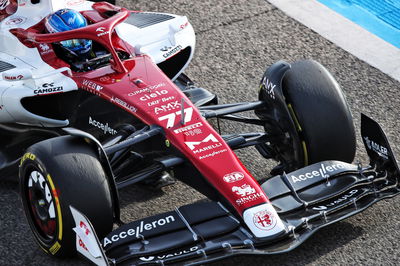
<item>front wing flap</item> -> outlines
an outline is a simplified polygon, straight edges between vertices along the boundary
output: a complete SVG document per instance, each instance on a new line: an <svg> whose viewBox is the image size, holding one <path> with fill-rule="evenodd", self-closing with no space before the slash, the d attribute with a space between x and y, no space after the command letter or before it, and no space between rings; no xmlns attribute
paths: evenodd
<svg viewBox="0 0 400 266"><path fill-rule="evenodd" d="M337 161L326 161L314 164L293 172L270 178L262 186L286 227L285 233L273 238L256 238L250 231L242 220L218 202L204 202L183 206L173 211L157 215L123 225L106 236L101 242L101 246L110 264L137 265L149 264L153 265L176 264L195 265L213 261L240 254L277 254L287 252L297 247L321 228L361 212L379 200L392 197L400 193L399 179L400 175L396 161L385 136L378 124L368 117L362 116L362 134L371 162L371 166L364 168L360 166ZM273 228L275 221L274 217L258 216L253 219L254 224L261 223L268 224Z"/></svg>

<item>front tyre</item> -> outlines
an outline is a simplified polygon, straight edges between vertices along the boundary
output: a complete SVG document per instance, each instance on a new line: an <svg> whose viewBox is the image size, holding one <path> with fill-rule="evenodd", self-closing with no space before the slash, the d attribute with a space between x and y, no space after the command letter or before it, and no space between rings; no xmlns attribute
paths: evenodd
<svg viewBox="0 0 400 266"><path fill-rule="evenodd" d="M354 126L350 110L348 106L344 95L340 87L334 78L327 69L317 62L312 60L304 60L291 64L291 69L287 71L282 81L282 87L286 100L287 104L297 128L302 144L304 165L306 165L326 160L338 160L351 163L354 159L356 148L356 142Z"/></svg>
<svg viewBox="0 0 400 266"><path fill-rule="evenodd" d="M25 214L31 229L38 244L45 252L53 256L60 257L71 256L75 254L76 236L72 229L75 225L69 206L72 206L87 216L92 223L100 239L112 230L113 216L112 199L106 175L93 148L82 139L69 136L64 136L43 141L35 144L28 149L22 158L19 171L21 196Z"/></svg>

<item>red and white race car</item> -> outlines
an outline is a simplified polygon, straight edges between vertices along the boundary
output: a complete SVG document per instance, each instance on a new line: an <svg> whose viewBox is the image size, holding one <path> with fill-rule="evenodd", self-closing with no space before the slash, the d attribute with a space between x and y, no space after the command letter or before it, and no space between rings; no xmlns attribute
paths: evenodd
<svg viewBox="0 0 400 266"><path fill-rule="evenodd" d="M289 251L301 244L313 233L322 227L360 212L376 201L399 194L399 171L387 140L379 126L368 117L362 115L362 136L372 163L366 167L351 164L355 153L355 134L351 115L341 89L330 73L321 64L310 60L288 63L280 61L268 68L261 79L257 101L218 104L217 95L195 85L183 72L192 58L195 45L194 31L186 17L161 13L132 11L104 2L97 3L75 0L0 0L1 17L0 68L0 142L1 176L11 175L19 169L19 179L24 210L35 238L42 249L53 256L71 256L77 251L98 265L129 263L133 264L202 263L238 254L275 254ZM209 201L180 207L170 212L123 224L120 218L118 189L140 182L160 184L172 176L196 189L208 197ZM273 176L260 184L234 154L234 150L254 146L264 158L277 160L278 164L271 172ZM89 23L86 27L57 33L47 33L44 24L48 15L62 8L78 10ZM84 59L69 56L60 42L73 39L92 39L94 58ZM259 130L226 135L220 133L207 122L209 117L258 126ZM114 224L121 225L112 231Z"/></svg>

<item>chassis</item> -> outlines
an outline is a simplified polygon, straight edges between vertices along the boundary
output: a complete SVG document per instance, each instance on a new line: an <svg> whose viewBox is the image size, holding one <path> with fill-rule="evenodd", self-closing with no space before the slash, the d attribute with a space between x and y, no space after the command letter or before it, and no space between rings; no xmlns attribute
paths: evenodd
<svg viewBox="0 0 400 266"><path fill-rule="evenodd" d="M128 263L135 264L202 263L237 254L275 254L292 250L320 228L359 212L379 200L399 194L399 171L387 140L379 126L369 118L362 116L362 137L372 164L367 167L351 164L355 153L355 136L350 112L339 86L326 69L316 62L307 60L291 64L281 61L268 68L261 80L258 101L227 104L219 104L216 95L195 85L183 73L194 53L194 32L186 18L168 14L134 12L105 3L92 3L88 1L48 1L25 1L15 13L2 21L6 29L2 31L3 37L15 43L16 47L2 47L2 108L0 115L1 143L1 173L12 176L19 167L21 195L26 215L35 238L43 250L54 256L70 256L77 251L98 265ZM137 183L151 180L155 182L167 173L193 187L208 197L211 201L181 207L171 212L124 224L120 218L118 190ZM22 20L32 9L45 14L66 6L81 11L92 23L83 29L54 34L43 33L43 20ZM273 177L259 184L235 156L233 150L254 146L264 158L278 160L278 165L271 170ZM94 49L107 52L94 60L70 63L65 59L57 43L71 38L87 38L96 42ZM221 119L259 126L260 131L225 135L218 134L205 119ZM254 116L237 115L253 110ZM113 224L121 226L112 232Z"/></svg>

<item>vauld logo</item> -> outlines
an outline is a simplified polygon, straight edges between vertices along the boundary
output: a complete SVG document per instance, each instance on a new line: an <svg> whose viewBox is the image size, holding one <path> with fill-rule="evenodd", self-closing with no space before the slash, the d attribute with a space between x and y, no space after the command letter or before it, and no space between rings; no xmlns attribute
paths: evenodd
<svg viewBox="0 0 400 266"><path fill-rule="evenodd" d="M255 193L257 191L254 188L247 184L245 184L240 187L236 186L233 186L232 189L233 193L234 192L238 195L242 197Z"/></svg>
<svg viewBox="0 0 400 266"><path fill-rule="evenodd" d="M192 150L193 150L197 147L196 146L202 143L212 142L215 143L219 143L218 139L212 134L211 134L206 137L206 138L201 141L191 142L185 142L186 145Z"/></svg>
<svg viewBox="0 0 400 266"><path fill-rule="evenodd" d="M388 158L388 149L385 147L377 143L372 140L369 139L369 137L364 137L365 142L369 150L371 150L375 152L381 157L387 160Z"/></svg>
<svg viewBox="0 0 400 266"><path fill-rule="evenodd" d="M228 174L224 175L223 180L224 178L224 181L228 183L232 183L242 180L244 178L244 174L240 172L235 172Z"/></svg>
<svg viewBox="0 0 400 266"><path fill-rule="evenodd" d="M199 249L199 247L198 246L194 246L186 250L183 250L172 253L170 253L162 255L145 257L140 257L139 259L146 262L148 261L152 261L155 259L160 260L186 254L193 252Z"/></svg>
<svg viewBox="0 0 400 266"><path fill-rule="evenodd" d="M359 190L355 189L353 190L352 190L346 194L335 200L325 205L322 205L314 207L311 209L318 211L324 211L328 209L336 206L345 201L347 201L347 202L352 198L353 198L358 194Z"/></svg>
<svg viewBox="0 0 400 266"><path fill-rule="evenodd" d="M270 80L266 78L268 77L264 77L262 81L262 85L265 89L268 95L273 99L275 99L275 93L274 88L275 90L276 85L275 85L270 81L268 81Z"/></svg>

